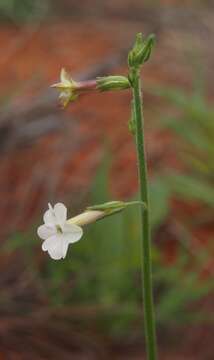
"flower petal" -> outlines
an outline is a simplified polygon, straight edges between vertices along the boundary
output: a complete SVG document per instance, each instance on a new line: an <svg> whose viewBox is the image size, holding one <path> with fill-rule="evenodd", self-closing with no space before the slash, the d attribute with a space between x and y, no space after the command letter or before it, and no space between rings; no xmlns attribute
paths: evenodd
<svg viewBox="0 0 214 360"><path fill-rule="evenodd" d="M63 227L64 223L65 224L67 217L67 209L63 203L57 203L54 207L54 212L57 224Z"/></svg>
<svg viewBox="0 0 214 360"><path fill-rule="evenodd" d="M60 78L61 82L65 84L70 84L70 77L66 70L63 68L61 69Z"/></svg>
<svg viewBox="0 0 214 360"><path fill-rule="evenodd" d="M42 245L42 250L44 251L48 251L49 254L52 259L57 260L58 260L64 257L63 240L63 235L61 234L57 234L45 240Z"/></svg>
<svg viewBox="0 0 214 360"><path fill-rule="evenodd" d="M44 240L45 240L50 237L54 235L55 233L56 235L56 231L55 228L51 227L49 227L44 224L44 225L39 226L37 230L37 233L40 238Z"/></svg>
<svg viewBox="0 0 214 360"><path fill-rule="evenodd" d="M63 233L64 239L67 239L65 240L69 242L67 243L73 243L79 241L83 234L83 231L81 227L75 224L70 224L66 223L63 228Z"/></svg>
<svg viewBox="0 0 214 360"><path fill-rule="evenodd" d="M62 248L63 257L64 259L66 255L68 250L69 243L65 237L63 237L63 241Z"/></svg>
<svg viewBox="0 0 214 360"><path fill-rule="evenodd" d="M46 226L50 227L54 227L56 224L56 218L55 218L53 210L50 210L50 209L46 211L43 217L44 222Z"/></svg>

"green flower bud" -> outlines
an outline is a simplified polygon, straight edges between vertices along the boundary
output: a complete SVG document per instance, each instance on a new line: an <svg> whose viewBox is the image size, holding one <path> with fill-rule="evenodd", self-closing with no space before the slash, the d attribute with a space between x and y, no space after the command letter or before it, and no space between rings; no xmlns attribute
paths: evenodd
<svg viewBox="0 0 214 360"><path fill-rule="evenodd" d="M115 75L117 76L112 76L100 77L96 79L97 87L98 90L102 91L121 90L130 88L131 86L128 78L124 76L119 76Z"/></svg>
<svg viewBox="0 0 214 360"><path fill-rule="evenodd" d="M155 37L153 34L149 35L146 39L143 38L142 33L138 33L136 37L136 40L133 49L129 52L128 57L128 64L130 68L138 68L146 62L149 58L153 47L155 42Z"/></svg>

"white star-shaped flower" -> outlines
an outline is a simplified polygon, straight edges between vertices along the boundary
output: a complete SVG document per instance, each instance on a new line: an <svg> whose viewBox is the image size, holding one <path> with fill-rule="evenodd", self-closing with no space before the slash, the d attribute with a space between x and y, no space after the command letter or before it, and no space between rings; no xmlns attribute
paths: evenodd
<svg viewBox="0 0 214 360"><path fill-rule="evenodd" d="M39 226L37 231L38 235L41 239L45 240L42 245L42 250L47 251L52 259L57 260L64 259L66 255L68 248L69 244L76 242L82 237L83 231L81 227L75 224L67 222L67 209L63 203L57 203L53 208L49 203L49 210L46 211L43 218L45 224Z"/></svg>

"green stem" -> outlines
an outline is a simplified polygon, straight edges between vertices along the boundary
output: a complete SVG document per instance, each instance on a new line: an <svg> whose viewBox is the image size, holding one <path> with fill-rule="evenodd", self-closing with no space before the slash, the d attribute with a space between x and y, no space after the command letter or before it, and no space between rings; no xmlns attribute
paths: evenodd
<svg viewBox="0 0 214 360"><path fill-rule="evenodd" d="M142 227L142 275L143 285L142 283L143 293L144 321L146 342L147 354L149 360L154 360L157 358L156 343L155 324L153 298L152 280L151 261L151 243L150 223L149 214L150 216L149 203L148 185L147 176L147 169L145 153L144 138L144 130L142 106L141 84L140 80L139 69L132 71L133 104L136 130L136 147L138 159L138 170L140 194L140 200L146 204L146 209L140 208Z"/></svg>

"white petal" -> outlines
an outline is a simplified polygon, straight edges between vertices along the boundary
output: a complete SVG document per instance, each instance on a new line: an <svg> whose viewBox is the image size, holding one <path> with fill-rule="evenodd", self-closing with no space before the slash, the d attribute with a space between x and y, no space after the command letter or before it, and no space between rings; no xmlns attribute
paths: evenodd
<svg viewBox="0 0 214 360"><path fill-rule="evenodd" d="M46 226L47 225L42 225L38 227L37 232L38 236L42 239L45 240L50 237L54 235L55 233L56 235L56 231L55 228Z"/></svg>
<svg viewBox="0 0 214 360"><path fill-rule="evenodd" d="M58 249L50 249L52 250L48 250L48 252L50 256L53 260L60 260L64 258L62 250L58 251Z"/></svg>
<svg viewBox="0 0 214 360"><path fill-rule="evenodd" d="M43 217L44 222L46 226L50 227L54 227L56 224L56 219L54 215L54 212L53 211L49 209L49 210L46 211Z"/></svg>
<svg viewBox="0 0 214 360"><path fill-rule="evenodd" d="M54 207L54 212L57 224L61 226L63 226L65 224L67 217L67 209L63 203L57 203Z"/></svg>
<svg viewBox="0 0 214 360"><path fill-rule="evenodd" d="M66 255L68 250L69 243L64 237L63 239L62 250L63 254L63 258L65 258Z"/></svg>
<svg viewBox="0 0 214 360"><path fill-rule="evenodd" d="M70 224L66 223L63 228L63 232L64 240L65 238L68 243L73 243L79 241L83 234L83 231L81 227L77 225L73 224Z"/></svg>
<svg viewBox="0 0 214 360"><path fill-rule="evenodd" d="M45 240L42 245L42 250L44 251L48 251L48 252L52 259L57 260L58 260L64 257L63 246L63 235L61 234L57 234Z"/></svg>
<svg viewBox="0 0 214 360"><path fill-rule="evenodd" d="M42 246L42 250L44 251L48 251L49 248L57 246L58 243L60 243L58 238L58 234L55 235L50 237L43 242Z"/></svg>

